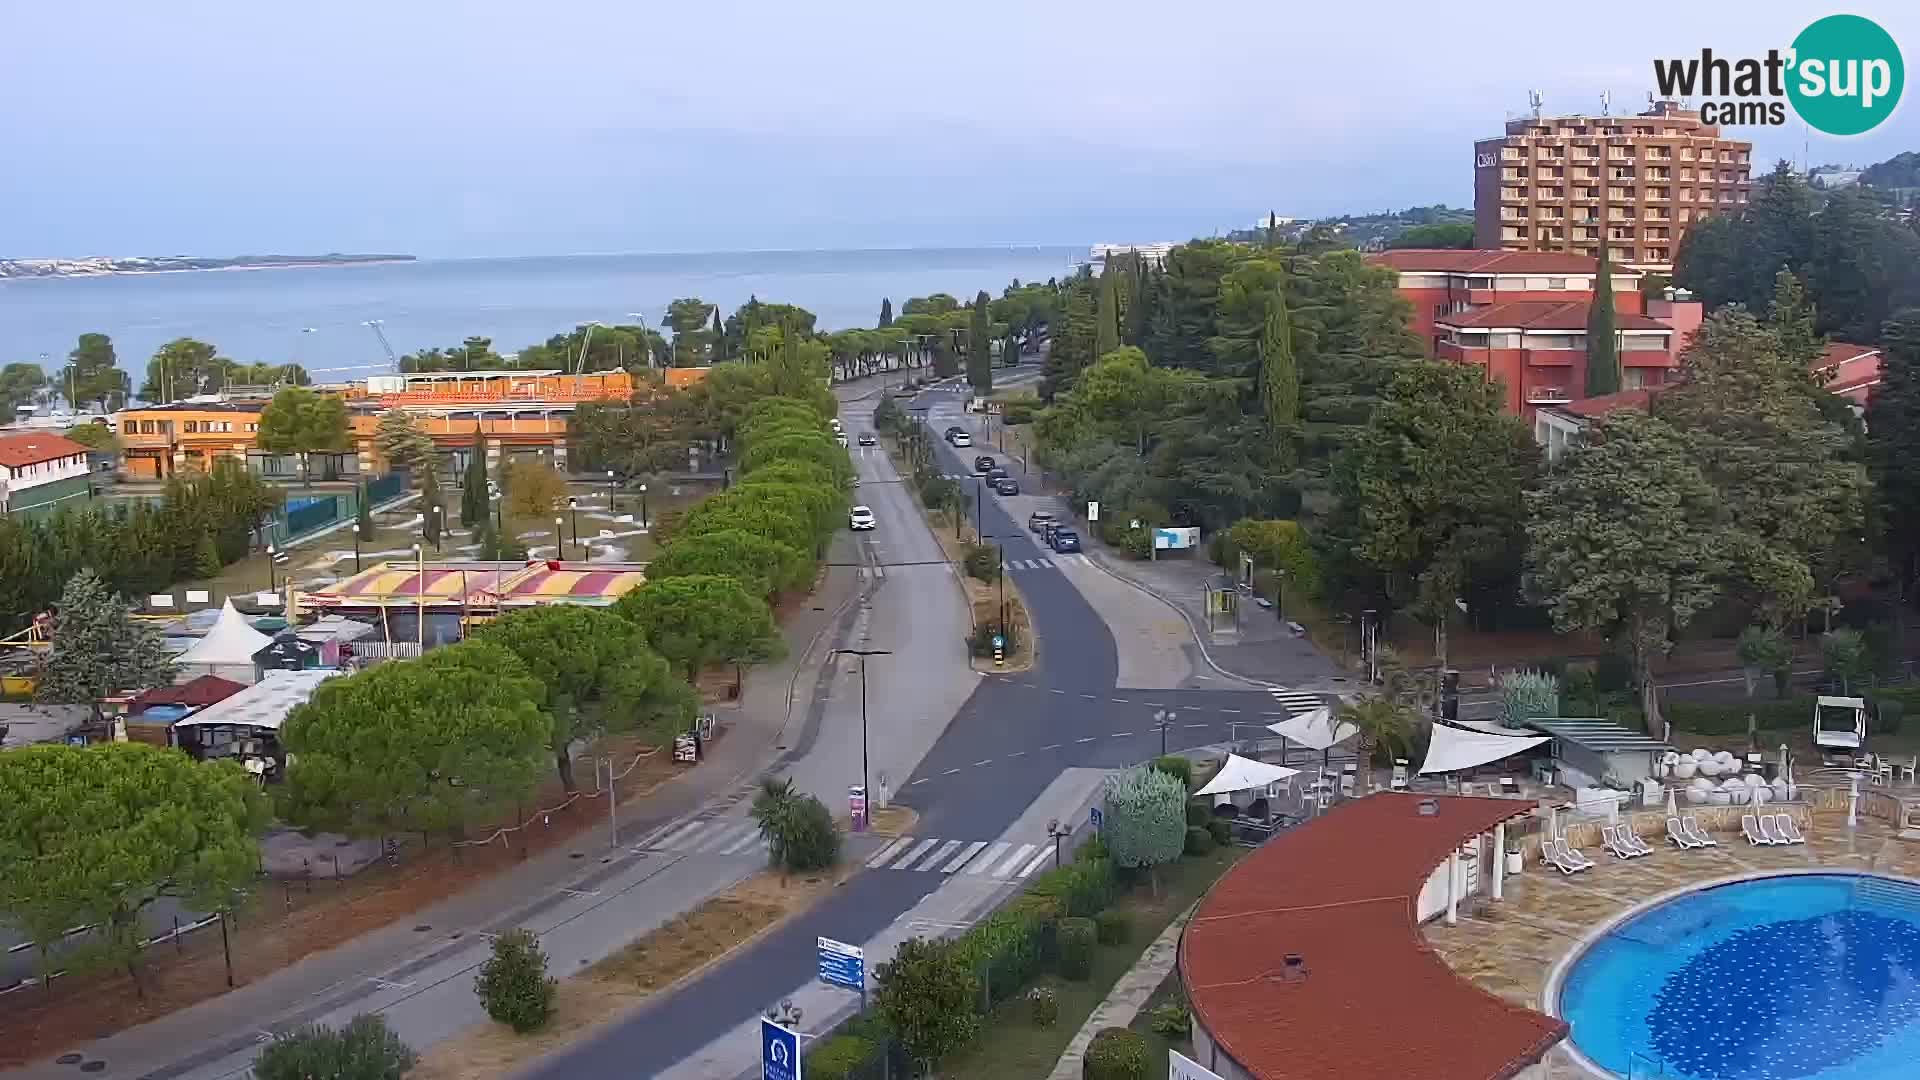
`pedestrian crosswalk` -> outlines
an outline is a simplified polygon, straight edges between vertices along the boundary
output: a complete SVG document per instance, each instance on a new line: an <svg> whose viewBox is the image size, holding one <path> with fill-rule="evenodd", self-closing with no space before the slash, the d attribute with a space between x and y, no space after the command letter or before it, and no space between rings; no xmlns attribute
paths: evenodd
<svg viewBox="0 0 1920 1080"><path fill-rule="evenodd" d="M668 827L641 845L640 850L655 852L697 853L722 855L765 854L766 844L755 823L749 819L727 818L681 823Z"/></svg>
<svg viewBox="0 0 1920 1080"><path fill-rule="evenodd" d="M1321 696L1309 692L1279 688L1271 688L1268 694L1292 717L1324 707L1326 703Z"/></svg>
<svg viewBox="0 0 1920 1080"><path fill-rule="evenodd" d="M1070 565L1091 566L1086 554L1070 553L1037 558L1018 559L1011 558L1005 559L1005 565L1008 570L1023 571L1054 569Z"/></svg>
<svg viewBox="0 0 1920 1080"><path fill-rule="evenodd" d="M866 868L936 873L944 875L962 874L1004 880L1018 880L1030 876L1052 857L1052 849L1043 844L952 840L909 836L895 839L866 861Z"/></svg>

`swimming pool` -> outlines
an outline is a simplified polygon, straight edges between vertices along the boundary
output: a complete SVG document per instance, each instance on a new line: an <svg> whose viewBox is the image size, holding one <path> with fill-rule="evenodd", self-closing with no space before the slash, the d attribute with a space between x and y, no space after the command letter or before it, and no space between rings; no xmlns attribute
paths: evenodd
<svg viewBox="0 0 1920 1080"><path fill-rule="evenodd" d="M1712 886L1659 903L1612 926L1567 965L1559 982L1555 1011L1571 1025L1570 1043L1591 1062L1620 1076L1699 1080L1886 1080L1920 1074L1920 885L1871 875L1818 873L1772 876Z"/></svg>

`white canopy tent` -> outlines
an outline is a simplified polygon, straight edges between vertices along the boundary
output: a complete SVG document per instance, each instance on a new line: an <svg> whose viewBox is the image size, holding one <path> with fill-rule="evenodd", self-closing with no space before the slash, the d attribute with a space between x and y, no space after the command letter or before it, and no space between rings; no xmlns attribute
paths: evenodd
<svg viewBox="0 0 1920 1080"><path fill-rule="evenodd" d="M1280 782L1297 774L1298 770L1230 754L1219 772L1194 795L1216 795L1257 788Z"/></svg>
<svg viewBox="0 0 1920 1080"><path fill-rule="evenodd" d="M1422 775L1451 772L1494 762L1550 741L1548 736L1505 735L1434 724L1425 760L1418 772Z"/></svg>
<svg viewBox="0 0 1920 1080"><path fill-rule="evenodd" d="M1325 751L1358 735L1358 728L1353 724L1336 722L1331 709L1324 706L1267 726L1268 730L1304 747Z"/></svg>
<svg viewBox="0 0 1920 1080"><path fill-rule="evenodd" d="M217 620L207 634L178 657L175 661L189 677L202 674L210 674L250 684L258 680L252 656L273 642L269 636L255 629L228 599Z"/></svg>

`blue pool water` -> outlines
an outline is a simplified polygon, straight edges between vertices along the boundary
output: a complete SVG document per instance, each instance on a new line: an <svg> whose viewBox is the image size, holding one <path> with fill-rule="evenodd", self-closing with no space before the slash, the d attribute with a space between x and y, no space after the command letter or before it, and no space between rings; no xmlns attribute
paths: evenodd
<svg viewBox="0 0 1920 1080"><path fill-rule="evenodd" d="M1677 1080L1886 1080L1920 1076L1920 886L1864 874L1815 874L1769 878L1718 886L1677 897L1619 923L1574 960L1561 984L1558 1013L1572 1025L1571 1041L1588 1059L1622 1076L1659 1076Z"/></svg>

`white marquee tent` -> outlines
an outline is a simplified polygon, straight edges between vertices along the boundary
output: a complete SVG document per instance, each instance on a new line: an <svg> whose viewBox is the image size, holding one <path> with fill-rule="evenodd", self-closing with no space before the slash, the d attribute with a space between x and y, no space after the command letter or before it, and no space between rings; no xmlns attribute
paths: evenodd
<svg viewBox="0 0 1920 1080"><path fill-rule="evenodd" d="M1313 749L1324 751L1358 735L1358 729L1354 724L1336 722L1330 709L1324 706L1267 726L1268 730L1294 743Z"/></svg>
<svg viewBox="0 0 1920 1080"><path fill-rule="evenodd" d="M207 634L178 657L176 661L186 677L210 674L235 681L251 684L258 680L252 656L272 643L272 639L254 628L229 600L224 605L217 620Z"/></svg>
<svg viewBox="0 0 1920 1080"><path fill-rule="evenodd" d="M1298 770L1230 754L1219 771L1196 795L1214 795L1264 787L1287 779L1297 774Z"/></svg>
<svg viewBox="0 0 1920 1080"><path fill-rule="evenodd" d="M1433 726L1425 760L1418 772L1422 775L1451 772L1494 762L1550 741L1548 736L1498 734L1479 730L1468 730L1437 723Z"/></svg>

